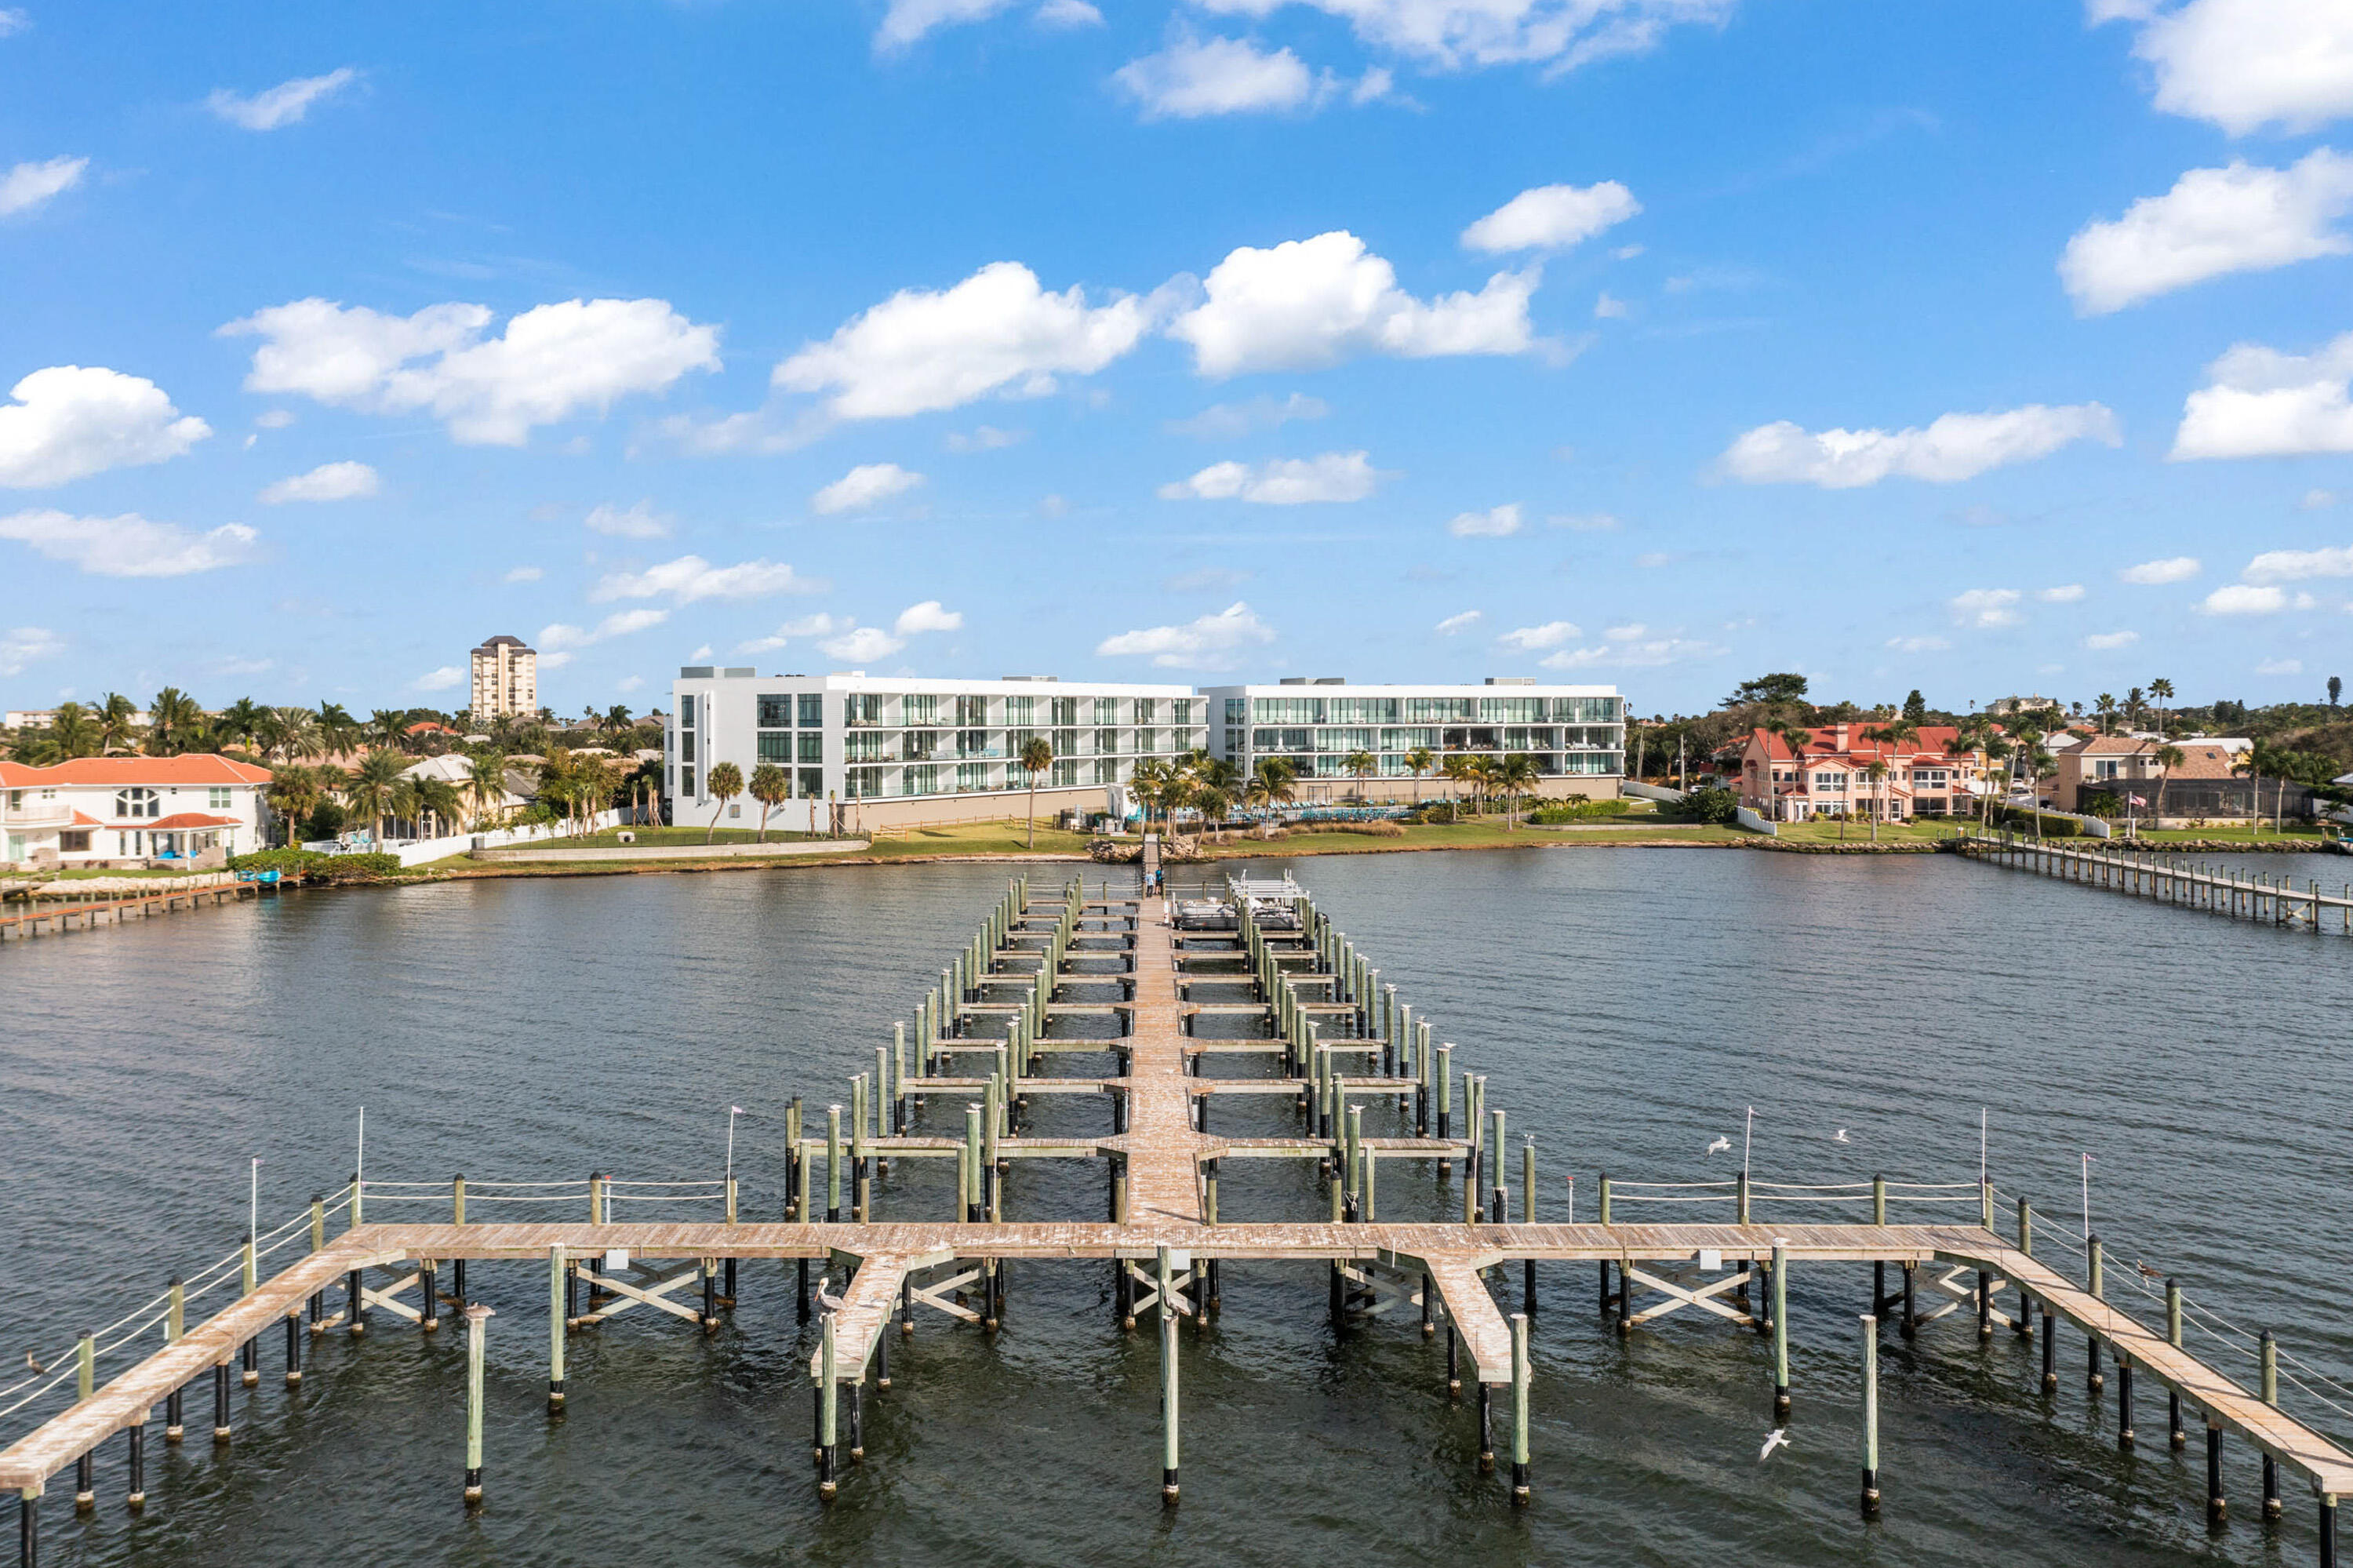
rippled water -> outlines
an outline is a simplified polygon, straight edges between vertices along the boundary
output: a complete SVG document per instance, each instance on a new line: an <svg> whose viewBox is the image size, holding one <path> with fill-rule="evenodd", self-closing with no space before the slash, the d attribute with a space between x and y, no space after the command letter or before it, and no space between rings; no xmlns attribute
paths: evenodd
<svg viewBox="0 0 2353 1568"><path fill-rule="evenodd" d="M1855 1519L1859 1265L1792 1271L1793 1443L1760 1465L1769 1394L1767 1343L1725 1325L1672 1319L1622 1344L1598 1319L1590 1267L1546 1266L1535 1341L1535 1506L1522 1515L1476 1467L1471 1411L1443 1399L1442 1353L1400 1325L1333 1336L1315 1268L1229 1265L1220 1320L1185 1348L1185 1502L1158 1504L1155 1343L1112 1323L1103 1266L1016 1265L1006 1330L993 1341L931 1317L868 1412L868 1460L824 1510L808 1473L806 1340L778 1265L745 1265L742 1304L717 1336L633 1316L573 1340L566 1416L543 1416L544 1270L475 1264L470 1287L491 1304L487 1508L462 1511L462 1341L381 1328L358 1347L330 1335L297 1395L277 1389L273 1342L227 1457L151 1443L150 1508L134 1522L121 1509L120 1440L100 1463L98 1513L77 1522L62 1482L45 1509L48 1563L273 1565L332 1558L463 1564L978 1561L1919 1563L2310 1561L2313 1515L2300 1494L2274 1541L2254 1522L2255 1464L2232 1446L2232 1525L2208 1535L2198 1457L2164 1451L2161 1393L2143 1389L2140 1450L2125 1457L2082 1391L2080 1340L2065 1333L2062 1393L2040 1399L2030 1351L2003 1335L1981 1352L1958 1316L1883 1349L1883 1520ZM1540 1150L1545 1213L1592 1214L1592 1173L1673 1181L1726 1174L1701 1150L1754 1106L1760 1180L1973 1179L1985 1107L1994 1181L2036 1199L2051 1228L2079 1225L2079 1153L2094 1155L2091 1216L2122 1270L2140 1258L2336 1375L2353 1375L2353 1338L2328 1294L2353 1245L2344 1033L2353 941L2235 923L1943 857L1843 858L1586 848L1324 858L1290 866L1427 1017ZM777 1213L785 1100L835 1097L1000 890L1008 867L941 866L509 882L316 894L13 947L0 960L0 1354L59 1344L243 1231L248 1156L262 1154L263 1213L283 1213L349 1173L355 1110L367 1105L371 1176L421 1179L715 1175L732 1102L748 1214ZM1016 1217L1099 1213L1098 1174L1025 1166L1008 1189ZM1307 1174L1271 1164L1224 1183L1229 1218L1316 1213ZM1383 1179L1383 1217L1447 1212L1459 1190L1405 1174ZM881 1191L881 1213L938 1213L945 1187L927 1171ZM1219 1131L1290 1130L1272 1100L1219 1114ZM2343 863L2262 857L2257 870L2341 881ZM1052 1105L1039 1129L1094 1127L1101 1107Z"/></svg>

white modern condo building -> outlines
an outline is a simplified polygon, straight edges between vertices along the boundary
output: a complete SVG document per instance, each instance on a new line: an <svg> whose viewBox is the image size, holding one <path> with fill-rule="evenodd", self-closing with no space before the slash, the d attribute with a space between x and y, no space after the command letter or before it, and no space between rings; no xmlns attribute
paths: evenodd
<svg viewBox="0 0 2353 1568"><path fill-rule="evenodd" d="M1615 797L1623 768L1625 717L1623 700L1614 686L1540 684L1529 679L1494 677L1477 684L1358 684L1337 679L1286 679L1274 683L1206 687L1215 752L1247 773L1270 756L1289 762L1306 799L1360 793L1371 799L1393 799L1419 790L1450 753L1493 758L1525 754L1537 769L1540 795Z"/></svg>
<svg viewBox="0 0 2353 1568"><path fill-rule="evenodd" d="M722 808L708 793L710 769L732 761L745 780L764 762L786 770L793 800L769 818L770 827L797 831L997 818L1017 807L1008 797L1031 789L1018 757L1032 737L1047 741L1055 760L1036 784L1040 813L1074 806L1094 812L1107 808L1107 788L1126 784L1142 758L1169 761L1209 744L1207 702L1189 686L1067 682L1051 677L948 680L848 674L759 676L754 669L690 666L680 671L666 741L666 781L678 821L706 820ZM732 826L754 826L762 809L744 796L726 807Z"/></svg>
<svg viewBox="0 0 2353 1568"><path fill-rule="evenodd" d="M730 761L746 780L765 762L786 771L792 799L768 822L789 832L987 819L1008 815L1032 783L1018 758L1031 737L1046 740L1055 759L1039 783L1039 810L1103 810L1145 758L1168 762L1202 748L1247 771L1270 756L1290 762L1306 800L1352 794L1388 800L1420 792L1448 753L1498 758L1525 753L1537 768L1539 794L1614 796L1623 769L1625 706L1616 688L1494 678L1478 684L1394 685L1314 679L1217 687L1067 682L1048 676L963 681L849 674L760 676L754 669L687 666L674 683L665 777L678 821L707 821L723 810L730 825L753 826L762 809L746 796L722 806L707 791L711 768ZM1431 766L1416 777L1419 751Z"/></svg>

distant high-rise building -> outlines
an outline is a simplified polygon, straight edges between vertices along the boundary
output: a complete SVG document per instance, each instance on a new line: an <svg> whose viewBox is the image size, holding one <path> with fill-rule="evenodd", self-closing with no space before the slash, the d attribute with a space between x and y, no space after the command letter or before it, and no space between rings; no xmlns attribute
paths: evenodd
<svg viewBox="0 0 2353 1568"><path fill-rule="evenodd" d="M515 637L502 635L493 637L471 652L471 711L477 721L485 722L501 716L533 717L539 710L536 679L536 652Z"/></svg>

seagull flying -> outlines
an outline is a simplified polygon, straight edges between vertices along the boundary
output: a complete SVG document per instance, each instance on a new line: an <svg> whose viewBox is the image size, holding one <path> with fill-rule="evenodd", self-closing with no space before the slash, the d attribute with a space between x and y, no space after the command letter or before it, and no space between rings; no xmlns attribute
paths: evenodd
<svg viewBox="0 0 2353 1568"><path fill-rule="evenodd" d="M1842 1144L1851 1142L1847 1129L1842 1127L1836 1130L1833 1136L1832 1141Z"/></svg>
<svg viewBox="0 0 2353 1568"><path fill-rule="evenodd" d="M1727 1137L1719 1136L1705 1149L1704 1153L1711 1155L1717 1152L1727 1151L1731 1146Z"/></svg>
<svg viewBox="0 0 2353 1568"><path fill-rule="evenodd" d="M1776 1428L1769 1433L1764 1443L1759 1455L1760 1462L1769 1457L1776 1448L1789 1444L1785 1428Z"/></svg>

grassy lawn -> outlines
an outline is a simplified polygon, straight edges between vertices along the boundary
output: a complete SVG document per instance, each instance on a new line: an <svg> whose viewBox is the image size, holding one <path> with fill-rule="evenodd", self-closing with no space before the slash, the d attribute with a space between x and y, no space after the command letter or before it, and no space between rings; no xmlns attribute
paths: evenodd
<svg viewBox="0 0 2353 1568"><path fill-rule="evenodd" d="M1778 839L1783 842L1807 843L1872 842L1873 830L1867 821L1846 822L1842 840L1838 822L1810 821L1779 824ZM1878 826L1878 842L1931 842L1953 837L1957 823L1954 819L1928 819L1883 822Z"/></svg>
<svg viewBox="0 0 2353 1568"><path fill-rule="evenodd" d="M69 868L34 874L23 879L35 881L76 880L107 878L136 878L164 880L210 874L219 874L224 868L216 867L201 872L193 867L111 870L90 868Z"/></svg>
<svg viewBox="0 0 2353 1568"><path fill-rule="evenodd" d="M2201 829L2140 831L2137 836L2142 842L2155 843L2172 842L2295 843L2317 847L2325 836L2318 826L2291 824L2278 832L2265 824L2259 831L2242 824L2218 824ZM2120 831L2115 843L2129 842Z"/></svg>
<svg viewBox="0 0 2353 1568"><path fill-rule="evenodd" d="M1093 835L1065 832L1039 822L1032 846L1025 821L1016 820L936 825L899 830L872 841L871 856L889 858L944 854L1085 853Z"/></svg>

